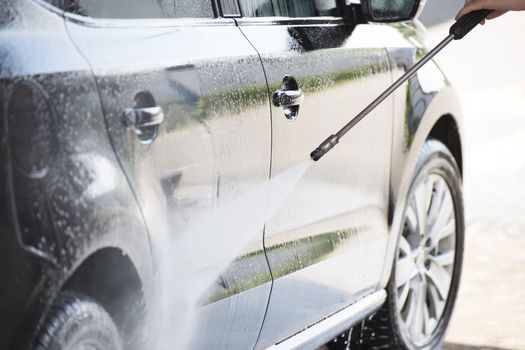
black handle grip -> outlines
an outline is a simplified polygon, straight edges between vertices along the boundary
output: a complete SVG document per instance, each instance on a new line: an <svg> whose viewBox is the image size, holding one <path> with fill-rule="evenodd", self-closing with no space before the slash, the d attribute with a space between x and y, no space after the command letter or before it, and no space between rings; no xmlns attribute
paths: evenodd
<svg viewBox="0 0 525 350"><path fill-rule="evenodd" d="M449 31L449 34L453 35L455 40L461 39L493 11L489 9L480 9L482 10L477 10L466 14L459 19L456 23L452 25Z"/></svg>

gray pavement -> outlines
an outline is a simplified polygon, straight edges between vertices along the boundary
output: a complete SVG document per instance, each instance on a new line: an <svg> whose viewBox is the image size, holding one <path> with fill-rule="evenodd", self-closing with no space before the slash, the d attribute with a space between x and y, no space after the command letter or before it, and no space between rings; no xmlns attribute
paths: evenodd
<svg viewBox="0 0 525 350"><path fill-rule="evenodd" d="M462 40L449 45L436 59L457 89L462 101L465 124L465 176L464 181L467 228L464 267L459 296L448 334L445 349L466 350L496 349L525 350L525 76L525 46L520 35L525 29L525 13L511 13L477 28ZM436 43L446 35L451 22L442 19L443 13L435 13L436 20L427 20L433 14L426 12L422 18L429 24L429 45ZM461 1L442 0L431 2L427 10L439 8L434 4L443 2L443 9L454 15L461 5Z"/></svg>

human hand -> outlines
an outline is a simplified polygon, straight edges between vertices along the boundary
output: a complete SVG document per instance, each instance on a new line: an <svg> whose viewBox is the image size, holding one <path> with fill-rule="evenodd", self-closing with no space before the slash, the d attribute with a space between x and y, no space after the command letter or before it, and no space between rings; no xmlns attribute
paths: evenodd
<svg viewBox="0 0 525 350"><path fill-rule="evenodd" d="M488 20L496 18L509 11L518 11L525 10L525 0L466 0L464 6L458 13L455 18L457 20L467 13L477 10L484 9L491 9L494 11L485 18ZM485 20L481 22L484 24Z"/></svg>

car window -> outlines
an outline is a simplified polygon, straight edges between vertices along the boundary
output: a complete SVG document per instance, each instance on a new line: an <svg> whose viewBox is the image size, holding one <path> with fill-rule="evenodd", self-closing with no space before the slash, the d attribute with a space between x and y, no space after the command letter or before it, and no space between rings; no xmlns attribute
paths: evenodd
<svg viewBox="0 0 525 350"><path fill-rule="evenodd" d="M239 0L239 1L243 17L260 17L271 16L294 17L305 17L328 16L340 16L340 11L337 0Z"/></svg>
<svg viewBox="0 0 525 350"><path fill-rule="evenodd" d="M65 11L72 13L94 18L107 18L126 19L149 18L210 18L215 17L211 0L64 0L63 6Z"/></svg>

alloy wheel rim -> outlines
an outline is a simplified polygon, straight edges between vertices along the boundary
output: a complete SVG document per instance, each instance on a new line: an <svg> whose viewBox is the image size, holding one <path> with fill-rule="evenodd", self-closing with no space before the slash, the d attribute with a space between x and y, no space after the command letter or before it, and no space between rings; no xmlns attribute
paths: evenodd
<svg viewBox="0 0 525 350"><path fill-rule="evenodd" d="M402 234L399 240L395 271L396 292L395 301L402 325L414 343L419 344L427 342L435 331L443 314L446 305L451 284L455 257L456 227L454 205L450 189L443 177L437 174L430 174L418 183L411 196L405 215Z"/></svg>

